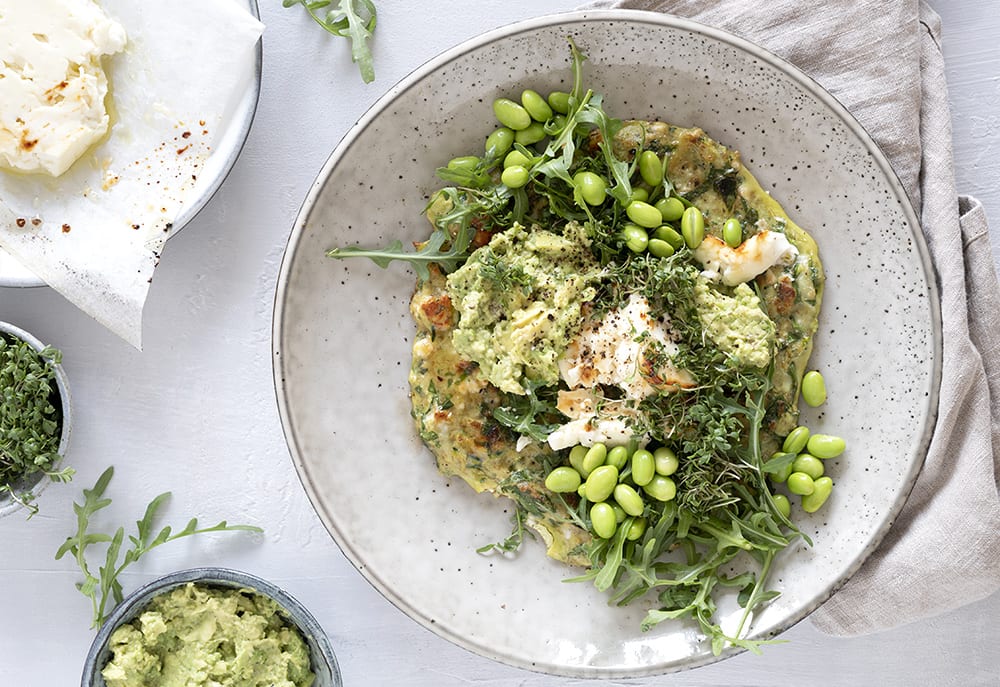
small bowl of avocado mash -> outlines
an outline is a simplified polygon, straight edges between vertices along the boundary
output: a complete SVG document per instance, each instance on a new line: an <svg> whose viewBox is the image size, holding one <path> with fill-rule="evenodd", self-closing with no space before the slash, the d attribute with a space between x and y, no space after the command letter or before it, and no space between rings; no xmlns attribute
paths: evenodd
<svg viewBox="0 0 1000 687"><path fill-rule="evenodd" d="M207 685L230 687L341 687L343 683L334 652L324 631L311 613L294 598L270 582L242 572L221 568L198 568L171 573L140 588L122 602L99 631L88 654L80 687L161 687Z"/></svg>

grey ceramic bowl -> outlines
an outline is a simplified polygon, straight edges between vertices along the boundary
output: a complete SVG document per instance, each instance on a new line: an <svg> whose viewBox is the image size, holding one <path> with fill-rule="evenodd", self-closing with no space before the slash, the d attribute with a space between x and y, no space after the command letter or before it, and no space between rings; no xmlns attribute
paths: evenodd
<svg viewBox="0 0 1000 687"><path fill-rule="evenodd" d="M67 376L62 366L58 364L53 364L59 400L61 431L59 454L65 458L68 447L72 426L71 400ZM27 331L6 322L0 322L0 336L12 337L25 341L35 350L40 352L45 346L41 341ZM15 485L15 489L19 494L31 491L36 497L51 480L44 477L43 473L38 472L22 480ZM8 496L0 496L0 518L23 507L18 501Z"/></svg>
<svg viewBox="0 0 1000 687"><path fill-rule="evenodd" d="M235 589L248 589L276 601L287 612L287 617L297 628L308 645L311 656L311 667L316 676L314 687L341 687L343 683L336 658L330 642L319 623L305 607L289 594L268 581L246 573L225 568L205 567L174 572L145 585L126 597L108 618L97 634L86 659L80 687L106 687L100 672L110 658L108 643L112 632L120 626L133 620L142 613L154 597L191 582L217 587Z"/></svg>

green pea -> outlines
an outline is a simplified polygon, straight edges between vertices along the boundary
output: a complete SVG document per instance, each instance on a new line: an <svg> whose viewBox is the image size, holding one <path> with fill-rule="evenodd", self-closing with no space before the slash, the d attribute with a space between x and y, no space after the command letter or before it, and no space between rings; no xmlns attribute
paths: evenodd
<svg viewBox="0 0 1000 687"><path fill-rule="evenodd" d="M626 206L626 214L633 222L645 228L657 228L661 223L662 219L658 210L653 206L643 201L633 200Z"/></svg>
<svg viewBox="0 0 1000 687"><path fill-rule="evenodd" d="M532 118L526 109L519 104L507 98L499 98L493 101L493 110L497 120L504 126L516 131L527 128L532 122Z"/></svg>
<svg viewBox="0 0 1000 687"><path fill-rule="evenodd" d="M701 211L696 207L693 206L685 209L681 219L681 233L688 247L693 250L697 248L704 239L705 233L704 217Z"/></svg>
<svg viewBox="0 0 1000 687"><path fill-rule="evenodd" d="M814 489L812 493L804 496L801 500L801 504L804 511L811 513L816 512L827 500L832 492L833 482L830 477L822 477L814 482Z"/></svg>
<svg viewBox="0 0 1000 687"><path fill-rule="evenodd" d="M521 103L523 107L534 120L544 123L553 116L553 110L543 97L534 90L526 89L521 93Z"/></svg>
<svg viewBox="0 0 1000 687"><path fill-rule="evenodd" d="M815 434L810 437L807 443L808 452L820 459L828 459L836 457L842 454L846 448L846 444L845 440L837 436L822 434Z"/></svg>
<svg viewBox="0 0 1000 687"><path fill-rule="evenodd" d="M630 199L634 201L640 201L644 202L648 201L649 196L649 192L644 188L638 187L634 187L631 194Z"/></svg>
<svg viewBox="0 0 1000 687"><path fill-rule="evenodd" d="M654 188L663 182L663 170L661 161L658 155L649 149L641 153L638 164L640 175L645 182Z"/></svg>
<svg viewBox="0 0 1000 687"><path fill-rule="evenodd" d="M644 491L655 499L662 502L671 501L676 495L676 486L673 480L669 477L661 475L655 475L649 483L643 486Z"/></svg>
<svg viewBox="0 0 1000 687"><path fill-rule="evenodd" d="M673 222L682 218L685 208L681 200L676 197L667 197L659 200L654 206L660 211L663 222Z"/></svg>
<svg viewBox="0 0 1000 687"><path fill-rule="evenodd" d="M515 141L520 144L526 146L532 145L544 139L546 135L543 124L536 122L532 122L529 126L521 130L515 131Z"/></svg>
<svg viewBox="0 0 1000 687"><path fill-rule="evenodd" d="M618 482L618 471L614 466L606 465L601 465L593 470L586 480L586 496L588 500L595 503L607 500L613 492Z"/></svg>
<svg viewBox="0 0 1000 687"><path fill-rule="evenodd" d="M680 249L685 243L684 238L671 226L665 224L658 227L654 232L654 237L664 241L671 245L675 250Z"/></svg>
<svg viewBox="0 0 1000 687"><path fill-rule="evenodd" d="M590 510L591 525L594 531L599 537L607 539L612 537L615 533L617 526L614 510L610 504L602 502L594 504Z"/></svg>
<svg viewBox="0 0 1000 687"><path fill-rule="evenodd" d="M579 172L573 177L574 185L578 189L583 200L589 205L593 206L600 205L605 200L606 196L607 183L603 178L593 172L588 171Z"/></svg>
<svg viewBox="0 0 1000 687"><path fill-rule="evenodd" d="M584 469L583 461L588 452L588 447L577 445L571 449L569 456L569 461L572 467L585 478L589 475L590 471Z"/></svg>
<svg viewBox="0 0 1000 687"><path fill-rule="evenodd" d="M611 503L613 509L615 514L616 523L620 524L628 517L626 513L622 507L616 503Z"/></svg>
<svg viewBox="0 0 1000 687"><path fill-rule="evenodd" d="M613 492L615 500L624 510L629 515L634 516L638 516L642 514L644 510L644 504L642 498L635 489L627 484L622 483L615 487Z"/></svg>
<svg viewBox="0 0 1000 687"><path fill-rule="evenodd" d="M816 407L820 406L825 402L827 395L825 383L823 376L817 371L813 370L806 373L803 377L801 384L801 394L803 399L809 406Z"/></svg>
<svg viewBox="0 0 1000 687"><path fill-rule="evenodd" d="M629 455L627 447L623 446L615 446L609 450L606 460L606 464L615 466L619 471L622 470L628 461Z"/></svg>
<svg viewBox="0 0 1000 687"><path fill-rule="evenodd" d="M630 541L636 541L642 537L645 532L647 526L647 522L645 518L637 518L632 521L626 534L626 539Z"/></svg>
<svg viewBox="0 0 1000 687"><path fill-rule="evenodd" d="M594 443L587 451L583 459L583 466L588 475L598 467L604 465L607 457L607 449L605 444L601 443Z"/></svg>
<svg viewBox="0 0 1000 687"><path fill-rule="evenodd" d="M669 476L675 473L679 466L679 461L674 451L667 447L659 447L653 453L655 469L655 473L665 476Z"/></svg>
<svg viewBox="0 0 1000 687"><path fill-rule="evenodd" d="M570 94L565 92L557 91L551 91L547 97L547 101L552 110L556 112L564 115L568 114L570 107Z"/></svg>
<svg viewBox="0 0 1000 687"><path fill-rule="evenodd" d="M529 179L529 172L525 167L518 165L514 165L504 169L501 175L501 182L510 189L515 189L520 188L526 185Z"/></svg>
<svg viewBox="0 0 1000 687"><path fill-rule="evenodd" d="M473 156L462 156L451 159L447 164L448 169L459 171L473 172L480 162L480 158Z"/></svg>
<svg viewBox="0 0 1000 687"><path fill-rule="evenodd" d="M784 494L774 494L772 499L777 509L786 519L789 518L791 510L791 505L789 500Z"/></svg>
<svg viewBox="0 0 1000 687"><path fill-rule="evenodd" d="M515 166L530 167L532 163L532 159L522 153L518 150L511 150L504 159L503 166L505 168Z"/></svg>
<svg viewBox="0 0 1000 687"><path fill-rule="evenodd" d="M647 249L649 238L647 232L641 227L635 224L628 223L623 229L622 236L627 246L633 253L641 253Z"/></svg>
<svg viewBox="0 0 1000 687"><path fill-rule="evenodd" d="M825 473L823 462L814 456L807 453L803 453L798 455L792 464L792 471L806 474L814 480L818 479Z"/></svg>
<svg viewBox="0 0 1000 687"><path fill-rule="evenodd" d="M579 473L571 467L565 466L554 468L545 479L545 486L551 491L558 493L569 493L577 491L581 483L581 478Z"/></svg>
<svg viewBox="0 0 1000 687"><path fill-rule="evenodd" d="M649 239L647 248L649 253L659 258L667 258L674 254L675 250L668 242L659 239L654 238Z"/></svg>
<svg viewBox="0 0 1000 687"><path fill-rule="evenodd" d="M636 485L640 486L644 486L650 483L654 476L655 472L655 461L652 453L644 449L639 449L634 452L631 459L631 476Z"/></svg>
<svg viewBox="0 0 1000 687"><path fill-rule="evenodd" d="M501 127L494 131L487 137L485 145L485 150L488 157L498 158L505 155L512 148L514 141L514 131L506 127Z"/></svg>
<svg viewBox="0 0 1000 687"><path fill-rule="evenodd" d="M742 227L740 221L735 218L728 218L724 224L723 229L723 238L726 244L732 247L738 247L742 242Z"/></svg>
<svg viewBox="0 0 1000 687"><path fill-rule="evenodd" d="M801 453L806 447L807 442L810 436L810 430L804 426L798 426L787 435L783 443L782 450L787 453Z"/></svg>
<svg viewBox="0 0 1000 687"><path fill-rule="evenodd" d="M800 495L808 495L814 492L814 479L807 474L800 472L792 472L787 479L787 486L790 492Z"/></svg>

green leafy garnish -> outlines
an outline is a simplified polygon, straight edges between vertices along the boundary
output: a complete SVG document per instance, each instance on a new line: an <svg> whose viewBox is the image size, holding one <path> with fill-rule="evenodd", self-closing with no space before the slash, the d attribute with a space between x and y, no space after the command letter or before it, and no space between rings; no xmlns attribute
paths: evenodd
<svg viewBox="0 0 1000 687"><path fill-rule="evenodd" d="M367 41L372 38L376 25L376 8L372 0L340 0L336 4L331 0L283 0L283 6L287 8L297 5L302 5L314 21L332 35L349 39L351 43L352 61L358 64L364 83L371 83L375 77L373 59Z"/></svg>
<svg viewBox="0 0 1000 687"><path fill-rule="evenodd" d="M78 590L91 600L93 618L92 627L99 628L113 608L108 608L109 598L117 604L123 600L123 592L119 577L123 570L153 549L163 544L196 534L224 531L245 531L261 533L262 528L246 525L230 525L224 520L211 527L199 528L197 518L190 519L183 529L175 532L169 525L154 533L154 523L158 510L170 496L170 491L157 496L147 505L144 515L136 524L136 534L128 536L129 549L122 550L125 539L125 527L120 527L112 534L89 532L90 520L94 514L111 504L112 500L103 495L113 475L114 467L109 467L99 478L93 488L83 490L84 503L74 503L74 510L77 516L77 531L61 545L54 557L58 560L68 553L72 554L84 575L84 581L76 585ZM95 577L87 559L87 549L96 544L107 544L104 559Z"/></svg>
<svg viewBox="0 0 1000 687"><path fill-rule="evenodd" d="M38 511L32 492L20 492L17 483L40 472L54 481L68 482L74 473L72 468L54 469L61 457L58 452L61 435L61 415L53 365L61 362L61 352L51 347L46 347L39 353L25 341L0 334L0 496L6 494L27 508L30 516Z"/></svg>

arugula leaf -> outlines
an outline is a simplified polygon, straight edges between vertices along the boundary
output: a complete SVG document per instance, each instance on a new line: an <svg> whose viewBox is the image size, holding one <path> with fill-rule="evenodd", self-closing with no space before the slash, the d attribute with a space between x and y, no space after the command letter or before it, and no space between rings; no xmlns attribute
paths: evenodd
<svg viewBox="0 0 1000 687"><path fill-rule="evenodd" d="M223 531L245 531L263 533L262 528L246 525L230 525L224 520L211 527L198 528L198 519L193 517L181 531L174 533L170 526L165 526L154 536L154 523L159 509L170 496L170 492L159 494L147 505L143 517L136 522L137 535L128 537L129 547L122 553L125 537L125 527L118 527L113 535L89 532L91 518L99 511L111 504L112 500L103 496L114 472L114 467L109 467L99 478L92 489L83 489L83 503L74 503L74 510L77 516L77 531L60 546L55 555L57 561L68 553L72 554L85 579L76 585L77 589L92 602L92 628L100 628L113 608L107 608L111 598L117 606L123 599L123 590L119 578L123 570L153 549L165 543L196 534ZM92 573L87 557L87 550L94 545L108 543L103 564L99 568L96 576Z"/></svg>
<svg viewBox="0 0 1000 687"><path fill-rule="evenodd" d="M367 43L373 36L377 20L376 8L372 0L340 0L336 5L330 0L283 0L283 7L287 8L297 5L303 6L313 20L332 35L349 39L351 43L352 61L358 64L364 83L371 83L375 77L373 59ZM320 11L332 6L334 8L320 14Z"/></svg>
<svg viewBox="0 0 1000 687"><path fill-rule="evenodd" d="M524 379L522 383L526 395L506 394L506 404L495 409L493 413L495 419L518 435L527 436L543 443L560 423L552 420L558 413L552 397L555 392L551 387L546 387L543 382Z"/></svg>

